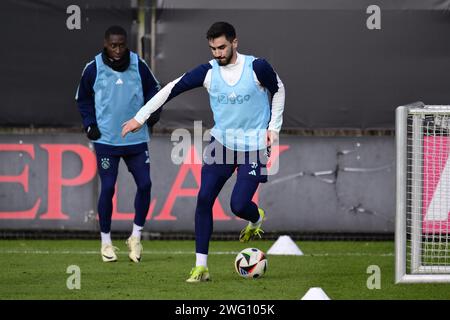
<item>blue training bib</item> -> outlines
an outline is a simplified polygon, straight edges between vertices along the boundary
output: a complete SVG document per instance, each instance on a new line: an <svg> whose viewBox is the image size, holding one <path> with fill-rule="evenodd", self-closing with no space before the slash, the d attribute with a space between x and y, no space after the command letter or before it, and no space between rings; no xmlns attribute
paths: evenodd
<svg viewBox="0 0 450 320"><path fill-rule="evenodd" d="M145 123L137 133L129 134L124 138L121 137L122 124L126 121L134 117L144 103L142 83L139 72L138 63L139 59L136 53L130 52L130 66L123 72L118 72L104 64L100 53L95 57L97 72L96 80L94 85L96 120L101 133L101 138L95 142L114 146L131 145L149 141L148 127Z"/></svg>
<svg viewBox="0 0 450 320"><path fill-rule="evenodd" d="M266 135L268 124L270 120L270 108L268 91L257 86L254 79L253 72L253 61L256 59L252 56L245 56L245 63L241 77L237 83L232 86L227 84L223 79L220 73L220 67L215 59L213 62L211 84L209 92L211 108L213 112L215 124L211 131L211 135L229 149L240 151L252 151L266 149Z"/></svg>

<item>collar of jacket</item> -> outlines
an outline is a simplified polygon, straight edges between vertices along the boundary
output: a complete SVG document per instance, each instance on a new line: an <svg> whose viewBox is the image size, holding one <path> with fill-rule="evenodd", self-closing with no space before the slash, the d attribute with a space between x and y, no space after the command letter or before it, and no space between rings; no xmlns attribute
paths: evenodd
<svg viewBox="0 0 450 320"><path fill-rule="evenodd" d="M122 58L118 60L114 60L109 58L106 52L106 49L103 49L102 54L102 59L104 64L110 67L114 70L119 72L123 72L129 67L130 61L130 51L131 50L127 49Z"/></svg>

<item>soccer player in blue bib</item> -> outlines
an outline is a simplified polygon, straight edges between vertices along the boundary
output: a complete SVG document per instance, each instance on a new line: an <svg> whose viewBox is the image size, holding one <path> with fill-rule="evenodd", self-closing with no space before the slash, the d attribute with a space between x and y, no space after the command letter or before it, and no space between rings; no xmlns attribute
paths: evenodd
<svg viewBox="0 0 450 320"><path fill-rule="evenodd" d="M106 30L104 40L104 49L84 68L76 96L77 103L88 138L94 141L98 171L101 182L101 190L98 202L98 211L102 245L101 250L102 259L106 262L112 262L117 260L116 249L112 244L111 236L112 202L117 178L120 158L124 160L136 183L137 189L134 205L135 209L135 216L132 233L126 242L129 250L129 258L135 262L141 261L141 232L144 226L149 208L151 192L150 163L148 147L149 135L147 124L153 126L159 119L160 110L152 115L143 125L146 129L125 138L121 138L120 125L136 113L142 105L151 99L160 90L160 85L145 62L127 48L127 33L121 26L112 26Z"/></svg>
<svg viewBox="0 0 450 320"><path fill-rule="evenodd" d="M240 241L247 242L262 232L261 225L266 213L254 203L252 199L260 183L267 182L266 166L268 149L278 137L281 128L285 97L284 86L272 67L266 60L238 53L237 49L238 43L234 27L227 22L217 22L212 25L207 33L208 43L214 58L208 63L201 65L168 84L146 104L140 110L133 118L123 124L122 136L126 137L129 132L136 132L145 122L148 117L171 99L185 91L202 86L208 91L215 124L211 131L212 139L206 150L201 173L201 185L197 199L195 218L196 250L196 264L186 282L198 282L210 280L207 262L209 242L213 228L213 217L212 210L214 202L225 183L237 168L237 179L231 197L231 209L234 214L250 222L240 233Z"/></svg>

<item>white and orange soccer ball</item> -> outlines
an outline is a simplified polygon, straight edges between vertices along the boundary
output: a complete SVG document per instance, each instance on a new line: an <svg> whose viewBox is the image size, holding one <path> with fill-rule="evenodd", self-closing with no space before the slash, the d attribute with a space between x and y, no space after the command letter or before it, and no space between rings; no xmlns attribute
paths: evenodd
<svg viewBox="0 0 450 320"><path fill-rule="evenodd" d="M267 269L268 263L267 259L264 253L260 250L256 248L246 248L240 252L236 257L235 262L235 268L237 273L241 276L245 278L251 278L256 279L262 277L265 273Z"/></svg>

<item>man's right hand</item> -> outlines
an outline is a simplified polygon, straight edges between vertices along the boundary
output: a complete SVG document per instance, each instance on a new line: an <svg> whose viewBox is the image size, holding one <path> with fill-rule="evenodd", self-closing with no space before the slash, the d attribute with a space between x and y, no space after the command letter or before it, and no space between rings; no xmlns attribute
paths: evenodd
<svg viewBox="0 0 450 320"><path fill-rule="evenodd" d="M122 124L122 137L124 137L130 132L135 132L139 130L142 126L142 125L133 118L129 120Z"/></svg>
<svg viewBox="0 0 450 320"><path fill-rule="evenodd" d="M101 133L99 130L97 125L94 124L89 126L88 127L86 130L87 137L91 140L97 140L101 137Z"/></svg>

